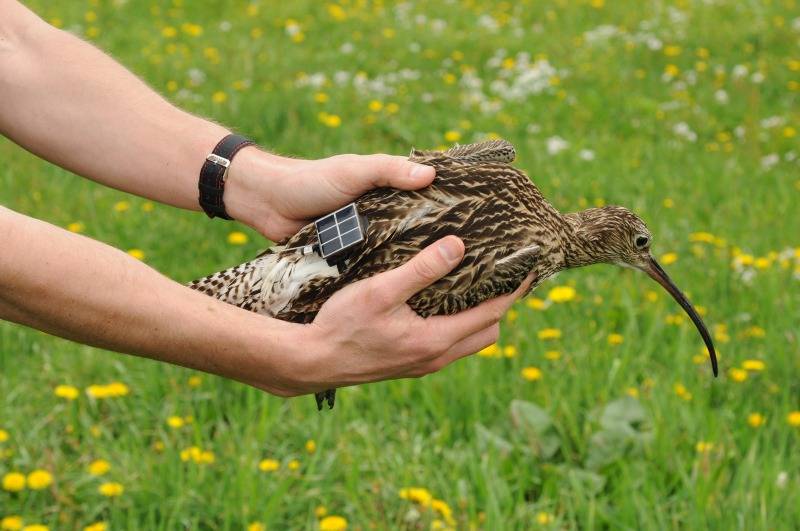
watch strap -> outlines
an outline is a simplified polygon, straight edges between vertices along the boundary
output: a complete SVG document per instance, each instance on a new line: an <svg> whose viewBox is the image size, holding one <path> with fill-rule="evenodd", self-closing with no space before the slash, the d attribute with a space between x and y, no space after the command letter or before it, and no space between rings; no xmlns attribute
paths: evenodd
<svg viewBox="0 0 800 531"><path fill-rule="evenodd" d="M199 203L205 212L210 218L218 217L229 220L233 219L227 213L223 199L225 182L230 164L236 153L243 148L255 143L241 135L229 134L221 140L207 157L200 171L199 184Z"/></svg>

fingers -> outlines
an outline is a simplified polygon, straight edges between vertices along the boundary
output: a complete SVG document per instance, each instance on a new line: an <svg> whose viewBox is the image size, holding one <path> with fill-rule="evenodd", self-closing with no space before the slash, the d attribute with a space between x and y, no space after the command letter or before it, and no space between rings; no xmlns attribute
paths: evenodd
<svg viewBox="0 0 800 531"><path fill-rule="evenodd" d="M375 289L385 293L388 299L403 303L415 294L444 276L459 264L464 254L464 244L460 239L454 236L447 236L424 249L407 262L401 266L373 277L370 281L375 283Z"/></svg>
<svg viewBox="0 0 800 531"><path fill-rule="evenodd" d="M391 187L406 190L412 190L422 188L430 184L434 180L435 172L434 167L411 162L406 157L378 154L373 155L353 156L350 174L355 181L355 186L363 192L376 187Z"/></svg>

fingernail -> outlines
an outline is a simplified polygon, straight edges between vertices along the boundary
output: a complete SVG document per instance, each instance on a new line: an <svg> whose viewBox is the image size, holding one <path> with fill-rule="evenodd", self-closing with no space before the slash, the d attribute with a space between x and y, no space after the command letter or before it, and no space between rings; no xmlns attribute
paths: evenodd
<svg viewBox="0 0 800 531"><path fill-rule="evenodd" d="M438 246L439 251L444 258L449 262L453 262L460 259L461 252L460 247L451 237L446 240L441 242Z"/></svg>
<svg viewBox="0 0 800 531"><path fill-rule="evenodd" d="M425 174L429 172L433 169L429 166L424 165L415 163L413 168L411 170L409 176L413 179L418 179L427 175Z"/></svg>

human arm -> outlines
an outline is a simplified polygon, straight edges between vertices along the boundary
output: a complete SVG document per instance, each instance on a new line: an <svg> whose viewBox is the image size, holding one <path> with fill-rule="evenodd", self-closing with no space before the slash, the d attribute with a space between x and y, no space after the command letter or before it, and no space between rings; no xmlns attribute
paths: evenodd
<svg viewBox="0 0 800 531"><path fill-rule="evenodd" d="M126 254L98 242L0 207L0 317L83 343L181 365L231 378L282 396L303 394L338 386L429 373L496 340L498 320L519 293L494 300L454 316L420 319L404 302L410 295L444 275L462 260L464 244L452 237L423 251L404 266L347 287L325 304L314 324L302 325L271 319L231 306L174 282ZM438 249L443 244L453 246L447 258Z"/></svg>
<svg viewBox="0 0 800 531"><path fill-rule="evenodd" d="M121 190L186 209L199 210L197 182L201 165L219 140L229 133L225 127L178 109L102 51L67 32L52 27L15 0L0 0L0 132L43 158L83 176ZM287 238L314 217L336 209L378 185L412 190L429 184L435 175L432 168L408 162L405 158L386 155L342 155L320 160L302 160L280 157L249 146L234 157L223 196L230 216L251 226L275 242Z"/></svg>

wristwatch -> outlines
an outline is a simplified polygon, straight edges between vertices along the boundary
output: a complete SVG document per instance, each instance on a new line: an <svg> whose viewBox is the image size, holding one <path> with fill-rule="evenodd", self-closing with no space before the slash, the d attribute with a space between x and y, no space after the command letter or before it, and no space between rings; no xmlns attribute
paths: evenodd
<svg viewBox="0 0 800 531"><path fill-rule="evenodd" d="M229 220L233 219L226 212L223 199L225 182L231 162L236 153L243 148L256 143L242 136L234 134L229 134L220 141L206 158L200 172L199 181L199 203L205 212L210 218L218 217Z"/></svg>

